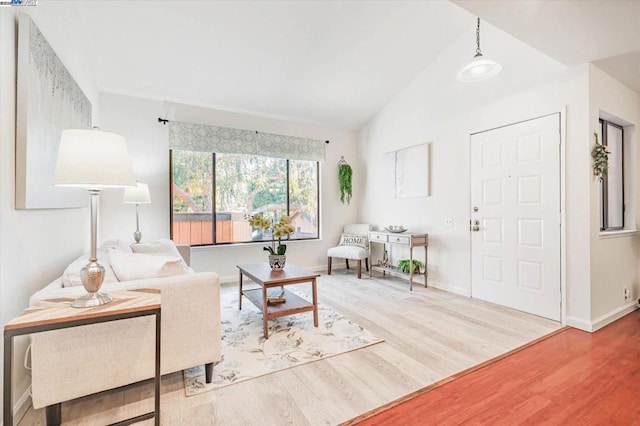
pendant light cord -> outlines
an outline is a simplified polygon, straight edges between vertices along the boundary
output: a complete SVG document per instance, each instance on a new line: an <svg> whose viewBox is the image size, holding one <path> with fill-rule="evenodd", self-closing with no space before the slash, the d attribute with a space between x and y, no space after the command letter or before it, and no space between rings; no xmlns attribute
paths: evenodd
<svg viewBox="0 0 640 426"><path fill-rule="evenodd" d="M477 21L476 37L477 47L476 52L476 56L481 56L482 54L480 48L480 19L478 16Z"/></svg>

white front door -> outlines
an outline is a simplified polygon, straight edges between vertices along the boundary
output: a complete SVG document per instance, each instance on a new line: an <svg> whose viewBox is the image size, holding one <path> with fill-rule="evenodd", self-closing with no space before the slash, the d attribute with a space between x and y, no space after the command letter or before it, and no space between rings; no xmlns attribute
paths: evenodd
<svg viewBox="0 0 640 426"><path fill-rule="evenodd" d="M471 201L472 297L555 320L561 321L560 246L560 113L543 117L471 135Z"/></svg>

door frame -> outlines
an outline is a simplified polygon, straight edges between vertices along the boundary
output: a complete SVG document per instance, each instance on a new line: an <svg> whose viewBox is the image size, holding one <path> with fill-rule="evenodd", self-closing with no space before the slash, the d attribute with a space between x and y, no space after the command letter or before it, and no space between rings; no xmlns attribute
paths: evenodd
<svg viewBox="0 0 640 426"><path fill-rule="evenodd" d="M566 278L566 198L566 106L557 111L548 113L497 126L475 131L469 132L468 149L468 168L469 172L468 187L468 200L466 220L471 225L471 193L472 189L471 182L471 139L473 135L486 132L521 123L559 114L560 148L559 156L560 202L560 208L559 217L560 225L559 229L560 243L560 261L561 321L562 325L566 325L566 287L567 283ZM469 255L469 295L473 298L473 291L472 284L473 280L472 259L472 247L471 232L468 233Z"/></svg>

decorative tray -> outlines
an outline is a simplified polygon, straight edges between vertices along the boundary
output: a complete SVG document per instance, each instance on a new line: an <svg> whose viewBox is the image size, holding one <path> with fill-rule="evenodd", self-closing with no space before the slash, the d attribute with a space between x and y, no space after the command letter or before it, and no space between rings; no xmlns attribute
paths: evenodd
<svg viewBox="0 0 640 426"><path fill-rule="evenodd" d="M394 233L401 233L407 231L407 228L401 227L402 228L396 227L385 227L384 229L387 231Z"/></svg>

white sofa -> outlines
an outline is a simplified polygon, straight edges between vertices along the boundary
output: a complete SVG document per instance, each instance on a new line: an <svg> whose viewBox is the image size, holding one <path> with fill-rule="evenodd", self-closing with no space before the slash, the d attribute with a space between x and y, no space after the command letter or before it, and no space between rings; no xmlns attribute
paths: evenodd
<svg viewBox="0 0 640 426"><path fill-rule="evenodd" d="M130 319L33 334L31 338L32 398L34 408L47 407L47 416L57 411L59 417L61 402L152 378L154 374L155 344L155 316ZM161 334L161 373L165 374L200 365L206 365L207 381L210 381L213 364L221 359L221 338L219 276L214 273L193 273L189 274L124 282L105 283L101 290L106 292L122 289L157 288L161 290L162 303ZM85 293L83 286L62 287L62 278L59 278L31 297L30 306L36 306L44 300L60 298L75 298ZM184 247L178 247L188 264L190 258Z"/></svg>

